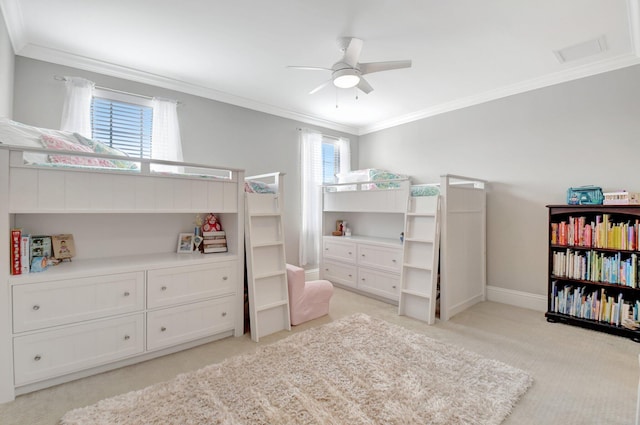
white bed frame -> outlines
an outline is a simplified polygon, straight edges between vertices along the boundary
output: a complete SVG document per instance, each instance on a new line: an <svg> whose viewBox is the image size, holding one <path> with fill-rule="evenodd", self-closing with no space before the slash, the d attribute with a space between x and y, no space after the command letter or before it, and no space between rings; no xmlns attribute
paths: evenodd
<svg viewBox="0 0 640 425"><path fill-rule="evenodd" d="M122 160L122 157L80 152L53 151L0 144L0 275L5 280L0 295L0 403L13 400L16 395L174 352L231 335L240 336L244 334L243 305L244 248L244 170L199 164L132 158L127 159L141 164L138 172L107 169L62 168L24 164L24 151ZM135 280L133 290L122 291L128 299L136 298L136 307L111 306L105 313L98 307L36 324L22 325L17 315L16 295L40 287L42 293L58 288L67 295L62 302L81 297L66 286L84 290L88 287L104 290ZM114 324L107 330L114 333L119 320L132 323L136 323L125 337L128 342L135 341L137 349L103 356L93 353L90 359L73 352L57 353L70 360L52 371L42 372L48 360L46 354L37 355L34 363L17 355L18 343L54 346L56 332L70 339L75 329L86 329L85 334L90 334L92 326L106 330L105 324ZM76 244L76 257L72 260L40 272L11 277L9 269L9 231L15 227L23 227L33 234L73 233ZM196 214L218 214L227 235L228 252L219 254L176 254L178 233L194 231ZM170 320L179 321L160 336L150 326L154 320ZM154 173L153 164L169 165L192 174ZM101 282L114 276L128 276L105 287ZM25 316L30 311L46 312L46 305L23 309ZM16 368L24 367L20 380L16 379ZM172 334L179 322L182 333ZM38 295L47 302L47 296Z"/></svg>
<svg viewBox="0 0 640 425"><path fill-rule="evenodd" d="M440 320L447 320L474 304L486 300L486 182L480 179L453 175L443 175L438 183L428 184L439 187L441 200L440 245ZM371 188L370 184L385 183L390 181L363 182L325 185L323 192L323 213L374 213L379 216L383 213L406 213L411 187L409 179L395 180L401 187L390 189L379 189ZM323 235L329 235L330 231L323 229ZM339 190L348 187L355 190ZM377 236L371 233L366 236Z"/></svg>

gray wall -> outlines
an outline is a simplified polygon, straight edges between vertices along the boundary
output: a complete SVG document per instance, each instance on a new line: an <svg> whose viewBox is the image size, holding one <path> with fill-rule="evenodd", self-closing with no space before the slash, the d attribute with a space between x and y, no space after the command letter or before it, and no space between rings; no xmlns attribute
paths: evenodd
<svg viewBox="0 0 640 425"><path fill-rule="evenodd" d="M359 167L375 167L397 171L413 176L415 181L422 183L437 181L440 174L456 174L489 180L487 228L488 285L542 295L546 293L547 277L547 212L545 205L565 202L566 189L571 186L592 184L601 186L606 190L640 191L640 180L637 173L640 158L640 65L545 88L436 116L360 137Z"/></svg>
<svg viewBox="0 0 640 425"><path fill-rule="evenodd" d="M300 226L299 143L299 127L311 127L300 122L242 108L191 95L125 80L17 56L15 62L15 81L14 120L29 124L49 128L59 128L64 97L64 83L54 80L54 75L84 77L94 81L96 85L148 96L160 96L179 100L182 104L178 109L184 157L186 161L245 169L248 175L278 171L286 173L285 182L285 219L287 261L298 265L298 230ZM351 141L352 161L356 161L358 154L358 137L326 129L318 129L325 134L348 137Z"/></svg>
<svg viewBox="0 0 640 425"><path fill-rule="evenodd" d="M13 90L14 70L14 52L10 40L2 11L0 11L0 117L12 117Z"/></svg>

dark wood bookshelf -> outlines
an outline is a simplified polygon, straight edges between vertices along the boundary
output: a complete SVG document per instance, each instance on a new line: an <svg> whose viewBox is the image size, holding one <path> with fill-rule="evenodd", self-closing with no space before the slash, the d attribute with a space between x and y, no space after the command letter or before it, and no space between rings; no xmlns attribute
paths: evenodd
<svg viewBox="0 0 640 425"><path fill-rule="evenodd" d="M553 252L562 252L568 250L579 252L595 251L613 255L619 253L626 258L634 254L638 255L640 264L640 252L637 246L633 250L629 249L602 248L577 245L559 244L551 244L551 224L563 221L568 221L569 217L586 217L588 223L595 220L596 215L609 214L612 224L628 222L633 224L636 220L640 220L640 205L547 205L548 211L548 295L547 299L548 304L545 316L549 322L566 324L628 338L640 343L640 330L635 330L598 320L588 319L552 311L553 282L556 282L556 288L560 289L564 286L585 287L590 293L598 289L604 288L608 296L613 296L615 300L621 293L624 300L633 304L640 299L640 288L614 283L585 280L553 275ZM640 278L640 270L636 271L636 286L640 286L637 282ZM636 265L638 270L640 266Z"/></svg>

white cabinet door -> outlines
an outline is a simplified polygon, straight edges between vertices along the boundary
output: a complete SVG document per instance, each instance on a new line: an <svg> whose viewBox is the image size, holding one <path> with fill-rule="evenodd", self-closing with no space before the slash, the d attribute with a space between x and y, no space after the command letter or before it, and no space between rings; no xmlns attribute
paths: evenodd
<svg viewBox="0 0 640 425"><path fill-rule="evenodd" d="M400 247L396 248L370 244L360 243L358 246L358 265L363 266L376 268L387 271L396 273L400 273L402 261L402 251Z"/></svg>
<svg viewBox="0 0 640 425"><path fill-rule="evenodd" d="M64 328L22 336L14 337L14 355L15 385L18 386L104 364L134 355L142 353L144 349L144 314L140 314L92 322Z"/></svg>
<svg viewBox="0 0 640 425"><path fill-rule="evenodd" d="M357 269L355 265L346 264L330 261L325 261L323 265L324 268L323 273L323 278L332 282L337 283L354 288L357 286Z"/></svg>
<svg viewBox="0 0 640 425"><path fill-rule="evenodd" d="M144 308L144 272L139 272L126 273L46 282L30 284L17 284L12 287L13 315L14 333L22 332L119 314L140 311Z"/></svg>
<svg viewBox="0 0 640 425"><path fill-rule="evenodd" d="M236 261L229 261L220 263L192 266L182 266L163 269L149 270L147 276L148 280L147 287L147 308L155 308L202 300L202 299L231 294L235 293L236 280L235 273Z"/></svg>
<svg viewBox="0 0 640 425"><path fill-rule="evenodd" d="M356 263L356 244L353 242L330 238L325 238L323 241L323 257L351 263Z"/></svg>
<svg viewBox="0 0 640 425"><path fill-rule="evenodd" d="M234 310L233 305L235 296L216 299L148 312L147 317L147 350L153 350L178 344L234 329Z"/></svg>
<svg viewBox="0 0 640 425"><path fill-rule="evenodd" d="M360 268L358 271L358 282L357 287L361 290L367 292L389 299L396 301L398 300L399 289L400 285L400 275L373 270Z"/></svg>

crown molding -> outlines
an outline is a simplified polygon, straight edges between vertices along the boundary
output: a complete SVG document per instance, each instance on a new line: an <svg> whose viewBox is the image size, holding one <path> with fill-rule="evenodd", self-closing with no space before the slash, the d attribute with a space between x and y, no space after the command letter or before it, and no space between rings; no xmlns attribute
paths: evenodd
<svg viewBox="0 0 640 425"><path fill-rule="evenodd" d="M441 104L419 111L380 122L373 125L360 128L358 134L360 136L441 114L488 102L494 100L578 79L631 66L640 64L640 57L634 54L630 54L574 68L519 83Z"/></svg>
<svg viewBox="0 0 640 425"><path fill-rule="evenodd" d="M172 90L205 98L264 113L350 134L357 135L358 128L341 124L259 102L188 82L138 70L70 53L33 44L27 44L20 50L15 53L20 56L93 72Z"/></svg>
<svg viewBox="0 0 640 425"><path fill-rule="evenodd" d="M0 9L4 18L8 33L14 52L20 51L26 43L26 34L22 12L22 10L19 4L19 0L0 0Z"/></svg>

